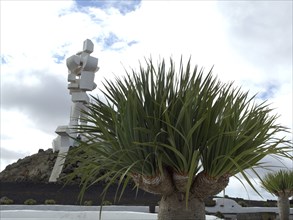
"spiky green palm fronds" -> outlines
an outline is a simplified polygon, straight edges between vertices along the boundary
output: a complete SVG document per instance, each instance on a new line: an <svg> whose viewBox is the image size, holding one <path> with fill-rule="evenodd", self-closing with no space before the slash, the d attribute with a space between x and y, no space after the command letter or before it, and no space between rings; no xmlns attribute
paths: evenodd
<svg viewBox="0 0 293 220"><path fill-rule="evenodd" d="M201 197L216 193L226 187L229 177L241 172L249 183L245 170L259 166L263 158L268 155L288 156L290 148L287 141L275 137L287 129L276 123L277 116L270 115L272 111L266 103L257 104L249 97L247 92L243 92L238 88L234 88L232 83L225 84L213 77L211 70L205 75L203 70L196 67L192 69L189 61L185 67L181 60L178 70L171 59L168 70L163 60L156 68L151 60L147 60L145 68L141 66L140 70L129 73L123 78L117 78L113 81L106 81L104 92L106 102L95 97L85 113L88 124L80 126L77 130L83 138L79 148L74 151L83 151L82 157L74 157L81 163L74 173L82 176L83 185L107 179L109 183L105 189L118 179L122 187L122 191L130 179L134 180L138 186L149 192L155 193L166 194L178 191L185 192L188 198L190 192ZM95 179L101 170L106 171L103 175ZM202 193L195 193L203 190L207 190ZM211 187L207 187L207 183L211 183Z"/></svg>
<svg viewBox="0 0 293 220"><path fill-rule="evenodd" d="M293 196L293 170L279 170L279 171L272 173L274 172L269 173L263 178L261 182L263 188L272 194L276 196L287 195L285 196L289 197Z"/></svg>

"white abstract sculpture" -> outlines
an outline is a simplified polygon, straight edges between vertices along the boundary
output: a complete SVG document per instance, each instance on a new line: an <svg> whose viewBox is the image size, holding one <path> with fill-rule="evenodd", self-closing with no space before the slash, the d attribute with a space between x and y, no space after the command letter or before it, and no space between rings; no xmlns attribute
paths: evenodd
<svg viewBox="0 0 293 220"><path fill-rule="evenodd" d="M54 139L52 144L53 146L53 151L59 151L53 170L49 179L49 182L56 182L62 170L66 155L70 147L75 145L73 140L77 138L77 134L72 131L78 125L82 125L83 123L87 123L82 120L83 116L81 112L86 111L86 107L89 102L89 98L86 92L94 90L97 86L94 82L95 73L98 71L98 59L94 57L90 56L94 48L94 44L88 39L83 42L83 51L77 53L77 54L70 57L66 60L68 71L68 88L72 97L72 104L69 125L62 126L58 126L55 132L59 135Z"/></svg>

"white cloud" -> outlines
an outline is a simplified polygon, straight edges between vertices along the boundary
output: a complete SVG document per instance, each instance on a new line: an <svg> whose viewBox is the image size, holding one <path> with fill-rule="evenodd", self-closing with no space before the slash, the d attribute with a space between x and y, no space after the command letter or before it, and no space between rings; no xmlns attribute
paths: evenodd
<svg viewBox="0 0 293 220"><path fill-rule="evenodd" d="M38 124L38 126L25 114L19 111L11 110L9 111L1 109L1 170L5 168L8 164L16 161L20 158L33 153L37 153L37 150L41 148L45 149L49 148L47 144L52 142L53 134L42 132Z"/></svg>

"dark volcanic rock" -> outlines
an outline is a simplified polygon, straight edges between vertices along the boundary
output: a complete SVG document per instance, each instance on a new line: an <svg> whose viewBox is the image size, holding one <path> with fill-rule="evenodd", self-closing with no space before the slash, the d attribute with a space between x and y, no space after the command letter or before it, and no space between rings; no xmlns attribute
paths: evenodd
<svg viewBox="0 0 293 220"><path fill-rule="evenodd" d="M17 161L17 162L7 166L0 174L0 181L3 182L48 182L52 170L57 157L57 153L53 153L53 149L44 150L40 149L37 154L31 155Z"/></svg>
<svg viewBox="0 0 293 220"><path fill-rule="evenodd" d="M68 184L65 185L65 179L58 180L56 183L49 183L49 179L58 154L53 152L51 148L47 150L39 150L38 153L18 160L17 162L5 167L7 168L0 173L0 198L7 198L12 199L14 204L23 204L26 199L35 199L38 204L44 204L45 199L53 199L57 204L70 205L78 205L82 201L79 201L78 196L81 189L79 184L81 179L77 177ZM139 190L133 190L133 185L129 184L125 189L124 195L118 204L131 205L140 205L157 204L159 197ZM88 201L93 201L94 205L101 205L101 195L106 185L105 181L100 183L95 184L85 192L83 201L90 200ZM72 172L77 168L79 163L77 162L72 164L66 163L60 176L63 177ZM118 186L115 184L108 189L106 200L111 201L114 205L114 200Z"/></svg>
<svg viewBox="0 0 293 220"><path fill-rule="evenodd" d="M26 157L17 161L17 162L7 166L0 174L0 182L11 182L20 183L24 182L35 183L48 183L52 171L57 157L59 152L54 153L52 149L42 150L44 149L39 149L38 153ZM70 149L68 155L71 159L67 158L62 171L57 182L63 184L65 183L70 184L80 184L80 175L73 178L67 178L68 174L71 174L80 165L79 158L84 157L83 153L78 153L78 155L72 154ZM71 155L75 155L75 159L72 159Z"/></svg>
<svg viewBox="0 0 293 220"><path fill-rule="evenodd" d="M64 177L78 167L79 163L78 161L72 164L67 162L64 167L60 176L61 180L59 180L55 183L49 183L49 178L56 160L58 153L53 153L52 149L44 150L40 149L38 153L18 160L17 162L7 166L0 174L0 197L12 199L14 204L23 204L26 199L35 199L38 204L44 204L45 199L54 199L58 204L69 205L73 205L80 204L78 196L81 189L79 183L81 182L79 177L74 178L69 184L64 184L66 179L61 178ZM124 197L121 199L119 204L130 205L140 205L157 204L159 197L139 190L133 190L133 185L130 185L125 188ZM106 185L105 181L100 183L95 184L86 191L84 197L84 201L88 200L93 201L95 205L99 205L101 202L101 195ZM117 188L115 184L108 189L107 197L105 199L113 202L115 197Z"/></svg>

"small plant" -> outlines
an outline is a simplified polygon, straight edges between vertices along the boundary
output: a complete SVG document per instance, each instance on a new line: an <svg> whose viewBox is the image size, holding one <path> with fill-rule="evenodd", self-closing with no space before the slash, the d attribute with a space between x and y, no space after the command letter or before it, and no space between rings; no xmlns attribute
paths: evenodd
<svg viewBox="0 0 293 220"><path fill-rule="evenodd" d="M265 206L263 207L271 207L271 203L270 203L266 201L266 203L265 201L263 205Z"/></svg>
<svg viewBox="0 0 293 220"><path fill-rule="evenodd" d="M28 199L23 203L26 205L35 205L37 203L36 200L32 199Z"/></svg>
<svg viewBox="0 0 293 220"><path fill-rule="evenodd" d="M247 203L243 201L239 201L238 204L243 207L248 207L248 204Z"/></svg>
<svg viewBox="0 0 293 220"><path fill-rule="evenodd" d="M5 196L0 199L0 204L3 205L9 205L14 203L14 201L13 200L8 198L8 197Z"/></svg>
<svg viewBox="0 0 293 220"><path fill-rule="evenodd" d="M84 202L84 205L87 206L92 206L93 205L93 201L89 200L88 200Z"/></svg>
<svg viewBox="0 0 293 220"><path fill-rule="evenodd" d="M267 173L262 180L261 184L264 189L270 193L278 198L279 218L282 219L289 219L290 211L290 209L289 198L293 196L293 170L286 169L284 170L280 170L276 172Z"/></svg>
<svg viewBox="0 0 293 220"><path fill-rule="evenodd" d="M226 217L219 211L218 210L215 214L215 216L219 218L224 219Z"/></svg>
<svg viewBox="0 0 293 220"><path fill-rule="evenodd" d="M102 202L103 206L108 206L112 205L112 202L111 202L107 200L105 200L104 202L103 200L103 204Z"/></svg>
<svg viewBox="0 0 293 220"><path fill-rule="evenodd" d="M47 205L55 205L56 203L56 201L52 199L47 199L47 201L46 199L44 203Z"/></svg>
<svg viewBox="0 0 293 220"><path fill-rule="evenodd" d="M266 202L265 201L263 205L265 206L263 207L277 207L277 202L271 201L267 201Z"/></svg>

